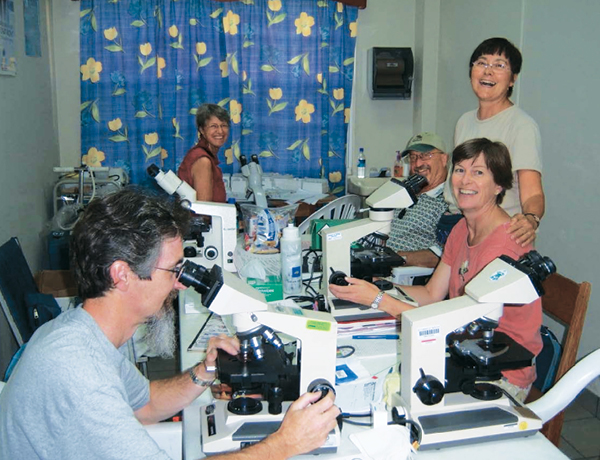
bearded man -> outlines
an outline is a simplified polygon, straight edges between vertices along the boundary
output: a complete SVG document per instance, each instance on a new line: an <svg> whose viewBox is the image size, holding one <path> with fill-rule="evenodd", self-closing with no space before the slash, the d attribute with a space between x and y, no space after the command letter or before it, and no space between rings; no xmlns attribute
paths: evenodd
<svg viewBox="0 0 600 460"><path fill-rule="evenodd" d="M150 335L167 344L165 352L173 351L174 341L169 335L173 328L173 301L176 291L186 288L178 279L183 261L183 238L189 221L189 213L179 202L156 197L134 188L127 188L111 195L91 201L73 231L71 245L72 265L82 305L66 312L39 328L31 338L0 397L0 458L53 459L170 459L142 426L169 418L188 405L213 383L218 348L235 355L239 352L239 340L224 335L210 339L205 359L182 374L169 379L149 382L121 351L140 325L150 325ZM321 393L306 393L291 405L279 430L261 442L239 452L212 458L241 459L286 458L310 451L322 445L330 430L334 428L339 411L331 394L318 401Z"/></svg>

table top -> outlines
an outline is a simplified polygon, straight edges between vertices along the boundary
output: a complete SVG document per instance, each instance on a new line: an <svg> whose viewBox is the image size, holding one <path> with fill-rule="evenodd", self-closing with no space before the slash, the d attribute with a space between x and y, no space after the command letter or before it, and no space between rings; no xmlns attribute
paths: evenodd
<svg viewBox="0 0 600 460"><path fill-rule="evenodd" d="M567 459L567 457L539 432L527 438L516 438L427 451L418 451L415 459L461 460L483 456L488 460L529 460L533 458L554 459ZM200 297L192 288L180 293L179 309L180 317L180 345L182 370L190 367L203 359L203 353L186 351L211 312L200 305ZM197 459L205 457L201 449L200 408L211 402L212 395L207 391L183 411L183 457L187 460ZM368 428L345 424L342 431L342 441L337 453L328 455L319 455L317 460L343 459L352 460L369 460L369 457L363 455L348 437L352 434L368 430ZM387 365L393 365L397 359L386 357L361 361L370 372L377 372ZM190 313L189 304L195 302L197 313ZM188 305L187 313L185 306L186 301ZM298 457L306 460L310 457Z"/></svg>

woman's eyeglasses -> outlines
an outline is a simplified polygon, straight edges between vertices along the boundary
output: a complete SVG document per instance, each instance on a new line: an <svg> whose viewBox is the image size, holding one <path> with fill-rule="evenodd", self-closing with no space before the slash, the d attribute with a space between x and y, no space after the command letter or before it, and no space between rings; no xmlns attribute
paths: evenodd
<svg viewBox="0 0 600 460"><path fill-rule="evenodd" d="M211 131L215 131L219 129L224 130L229 130L229 128L230 128L228 124L221 124L219 125L215 124L211 124L206 127L206 130Z"/></svg>
<svg viewBox="0 0 600 460"><path fill-rule="evenodd" d="M473 67L475 67L481 70L490 68L494 71L502 72L510 69L508 63L501 61L490 63L484 60L478 60L473 63Z"/></svg>

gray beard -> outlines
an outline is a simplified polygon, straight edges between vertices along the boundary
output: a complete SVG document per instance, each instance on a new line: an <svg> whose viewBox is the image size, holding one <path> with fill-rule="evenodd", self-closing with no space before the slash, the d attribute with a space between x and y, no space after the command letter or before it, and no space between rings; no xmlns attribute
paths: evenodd
<svg viewBox="0 0 600 460"><path fill-rule="evenodd" d="M174 290L169 295L165 301L160 311L155 315L148 319L145 325L145 329L144 340L148 346L155 355L166 359L174 357L177 344L175 321L175 312L173 302L178 292Z"/></svg>

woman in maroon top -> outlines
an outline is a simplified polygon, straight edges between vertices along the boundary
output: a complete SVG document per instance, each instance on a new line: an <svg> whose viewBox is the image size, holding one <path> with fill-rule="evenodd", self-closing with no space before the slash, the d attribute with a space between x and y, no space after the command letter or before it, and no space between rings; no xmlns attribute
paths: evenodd
<svg viewBox="0 0 600 460"><path fill-rule="evenodd" d="M197 109L196 122L199 135L199 141L185 156L178 170L178 176L195 189L198 201L219 202L223 203L227 201L222 171L219 166L218 153L220 148L224 145L228 138L230 125L230 116L226 110L215 104L204 104Z"/></svg>

